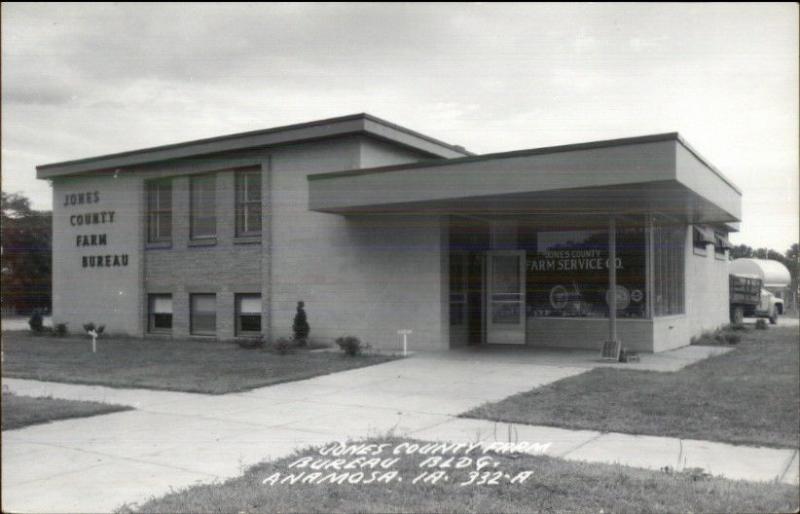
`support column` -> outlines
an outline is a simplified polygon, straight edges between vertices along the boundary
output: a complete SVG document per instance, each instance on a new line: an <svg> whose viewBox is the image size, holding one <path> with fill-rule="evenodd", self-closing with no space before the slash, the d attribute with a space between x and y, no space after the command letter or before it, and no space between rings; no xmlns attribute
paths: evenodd
<svg viewBox="0 0 800 514"><path fill-rule="evenodd" d="M609 220L609 231L608 238L609 254L608 275L609 289L610 293L608 298L609 302L609 341L617 341L616 302L617 283L616 270L616 221L614 217L610 215Z"/></svg>
<svg viewBox="0 0 800 514"><path fill-rule="evenodd" d="M646 302L646 314L647 318L652 320L655 312L654 307L654 255L655 247L654 242L653 215L649 213L646 217L645 237L646 245L645 251L646 257L646 277L645 282Z"/></svg>

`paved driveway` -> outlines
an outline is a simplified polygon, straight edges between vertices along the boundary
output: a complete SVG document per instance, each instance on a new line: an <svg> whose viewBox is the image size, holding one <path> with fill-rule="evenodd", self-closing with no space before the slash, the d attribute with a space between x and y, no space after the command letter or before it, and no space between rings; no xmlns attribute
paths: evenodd
<svg viewBox="0 0 800 514"><path fill-rule="evenodd" d="M603 435L595 432L498 425L490 422L458 419L453 416L487 401L493 401L582 372L598 364L594 352L549 352L459 351L442 354L428 354L311 379L220 396L61 384L7 378L2 383L18 394L101 401L135 406L136 410L88 418L60 421L2 433L2 495L4 512L107 512L127 502L138 502L190 484L236 476L247 466L263 460L285 456L299 447L393 432L425 439L481 440L513 437L538 442L554 442L554 452L562 456L580 450ZM640 368L671 370L718 352L719 348L692 347L647 357ZM611 438L612 445L630 449L630 442ZM650 438L638 438L651 445L660 446Z"/></svg>

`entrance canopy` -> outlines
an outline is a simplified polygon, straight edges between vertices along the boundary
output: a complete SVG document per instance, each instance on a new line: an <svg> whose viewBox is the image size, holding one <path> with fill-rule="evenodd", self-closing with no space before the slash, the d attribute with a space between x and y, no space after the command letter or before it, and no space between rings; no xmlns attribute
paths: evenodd
<svg viewBox="0 0 800 514"><path fill-rule="evenodd" d="M640 214L658 212L688 223L727 224L730 230L741 218L741 193L736 186L697 153L675 133L484 155L401 165L309 175L309 208L314 211L342 214L420 212L456 214L531 214L585 217L596 213Z"/></svg>

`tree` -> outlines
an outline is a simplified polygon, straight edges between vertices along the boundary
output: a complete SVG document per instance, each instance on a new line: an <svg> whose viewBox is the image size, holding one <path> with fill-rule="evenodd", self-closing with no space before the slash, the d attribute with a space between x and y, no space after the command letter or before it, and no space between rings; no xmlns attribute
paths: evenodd
<svg viewBox="0 0 800 514"><path fill-rule="evenodd" d="M733 247L730 251L730 255L731 259L744 258L752 258L754 253L752 247L742 244Z"/></svg>
<svg viewBox="0 0 800 514"><path fill-rule="evenodd" d="M789 299L790 307L794 307L795 311L798 307L798 298L800 298L800 244L794 243L785 253L785 264L789 270L791 278L790 291L791 298Z"/></svg>
<svg viewBox="0 0 800 514"><path fill-rule="evenodd" d="M2 211L0 253L2 257L1 277L3 311L7 309L17 312L28 312L36 308L49 308L51 299L52 212L48 211L38 211L33 209L28 198L20 194L2 192L0 206Z"/></svg>
<svg viewBox="0 0 800 514"><path fill-rule="evenodd" d="M310 332L310 327L307 321L307 317L304 308L304 302L299 301L297 305L297 312L294 319L293 325L294 339L301 346L306 345L308 336Z"/></svg>

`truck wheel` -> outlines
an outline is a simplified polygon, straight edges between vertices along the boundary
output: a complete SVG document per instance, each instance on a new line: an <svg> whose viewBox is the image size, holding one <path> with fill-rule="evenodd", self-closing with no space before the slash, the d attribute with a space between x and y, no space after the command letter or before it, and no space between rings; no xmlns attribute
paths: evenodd
<svg viewBox="0 0 800 514"><path fill-rule="evenodd" d="M737 325L742 324L744 316L743 306L733 306L731 309L730 319L732 324Z"/></svg>
<svg viewBox="0 0 800 514"><path fill-rule="evenodd" d="M778 320L778 314L774 307L770 314L769 319L770 324L775 325L777 324Z"/></svg>

